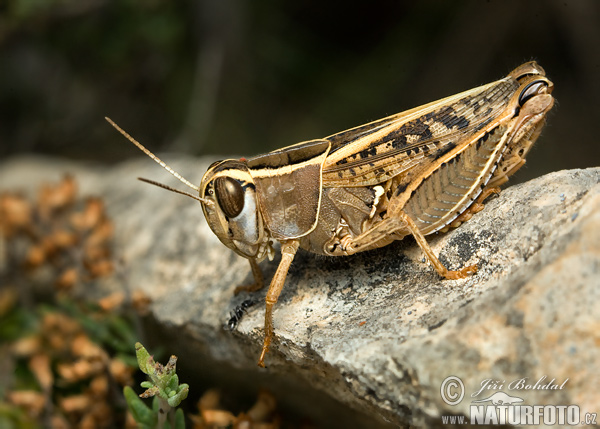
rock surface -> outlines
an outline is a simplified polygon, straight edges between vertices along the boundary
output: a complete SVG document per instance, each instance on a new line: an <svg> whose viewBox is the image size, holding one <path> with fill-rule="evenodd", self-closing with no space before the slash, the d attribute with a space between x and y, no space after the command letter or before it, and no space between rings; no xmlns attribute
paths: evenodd
<svg viewBox="0 0 600 429"><path fill-rule="evenodd" d="M274 314L276 339L267 358L267 371L255 367L262 343L265 291L233 297L235 287L252 281L249 263L223 246L208 228L197 202L135 181L135 176L149 177L182 188L149 160L135 160L108 169L53 160L21 158L0 164L0 189L34 188L42 181L58 180L65 171L74 173L84 192L104 196L117 228L117 253L123 258L125 282L113 279L104 288L141 288L155 300L151 309L158 325L181 350L170 350L181 358L200 361L206 369L232 366L247 378L235 382L260 383L267 379L273 388L297 383L304 399L316 390L374 417L399 425L441 425L441 415L469 415L470 401L485 399L498 390L488 389L473 397L487 378L504 385L502 390L529 405L551 404L578 405L582 412L599 412L600 310L600 168L556 172L505 190L469 221L446 234L430 237L430 244L446 266L455 269L477 262L480 272L466 280L444 281L425 263L416 242L409 238L381 249L345 258L325 258L301 251L295 259ZM166 156L164 160L191 181L198 182L212 159L191 160ZM447 405L439 391L448 376L460 377L465 387L465 398L457 405ZM256 301L233 332L222 329L231 310L250 297ZM514 390L508 387L513 380L525 379L531 385L545 376L543 383L563 384L563 389ZM277 260L260 264L268 280L275 270Z"/></svg>

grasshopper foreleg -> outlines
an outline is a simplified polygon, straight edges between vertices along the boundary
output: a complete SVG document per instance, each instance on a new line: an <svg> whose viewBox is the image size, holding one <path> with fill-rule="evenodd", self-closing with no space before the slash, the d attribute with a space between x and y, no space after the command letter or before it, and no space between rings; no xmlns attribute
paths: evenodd
<svg viewBox="0 0 600 429"><path fill-rule="evenodd" d="M265 336L261 354L257 365L265 368L264 361L265 356L269 349L273 336L273 308L281 292L290 266L293 260L299 246L299 240L281 241L281 247L282 259L272 280L266 296L265 325Z"/></svg>

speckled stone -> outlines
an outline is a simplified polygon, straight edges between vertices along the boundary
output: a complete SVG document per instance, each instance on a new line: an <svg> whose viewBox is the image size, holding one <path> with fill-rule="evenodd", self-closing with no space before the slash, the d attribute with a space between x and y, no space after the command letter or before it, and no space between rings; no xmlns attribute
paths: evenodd
<svg viewBox="0 0 600 429"><path fill-rule="evenodd" d="M577 404L583 411L598 411L600 374L600 168L556 172L504 190L499 197L490 199L484 210L454 231L429 238L442 263L454 270L477 262L480 272L468 279L453 281L442 280L423 260L422 252L411 238L377 250L344 258L327 258L300 251L294 262L274 314L276 338L266 361L267 371L255 367L263 337L264 306L259 303L251 307L233 332L222 329L232 310L251 295L232 296L235 287L252 281L249 263L223 246L208 228L197 202L135 181L135 177L144 176L179 186L149 160L137 160L106 169L64 163L60 166L34 159L17 159L0 166L0 188L34 185L37 180L57 180L63 171L72 167L84 191L103 195L117 228L117 253L123 258L125 283L113 279L103 286L109 289L117 287L141 288L155 300L151 310L159 325L192 339L194 353L205 353L208 360L266 376L295 378L354 408L399 425L439 425L441 415L468 414L471 401L490 396L496 390L488 390L473 398L485 378L505 383L505 392L523 398L526 404ZM166 158L167 162L190 180L197 182L213 159ZM443 380L452 374L464 382L466 397L456 407L446 404L439 393ZM561 383L568 378L562 390L507 391L506 383L523 378L532 383L544 376ZM260 263L267 278L273 274L277 261ZM266 290L254 294L253 299L263 301ZM36 173L22 176L33 167Z"/></svg>

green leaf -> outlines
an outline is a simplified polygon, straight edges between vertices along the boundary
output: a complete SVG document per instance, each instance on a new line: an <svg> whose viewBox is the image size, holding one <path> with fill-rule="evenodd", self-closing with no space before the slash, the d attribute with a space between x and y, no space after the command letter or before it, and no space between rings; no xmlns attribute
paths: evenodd
<svg viewBox="0 0 600 429"><path fill-rule="evenodd" d="M185 419L184 414L182 409L178 409L175 413L175 417L174 428L172 429L185 429Z"/></svg>
<svg viewBox="0 0 600 429"><path fill-rule="evenodd" d="M173 391L177 391L179 383L179 380L177 374L173 374L169 379L166 388Z"/></svg>
<svg viewBox="0 0 600 429"><path fill-rule="evenodd" d="M178 406L181 402L182 401L187 398L189 391L189 387L187 384L183 384L179 386L179 388L178 392L173 396L167 399L168 404L172 407L174 408Z"/></svg>
<svg viewBox="0 0 600 429"><path fill-rule="evenodd" d="M136 422L147 427L155 427L157 420L157 414L152 410L142 401L131 387L125 385L123 391L128 407L132 414Z"/></svg>
<svg viewBox="0 0 600 429"><path fill-rule="evenodd" d="M146 374L150 375L153 369L153 360L148 352L141 343L137 342L135 344L137 362L140 370Z"/></svg>

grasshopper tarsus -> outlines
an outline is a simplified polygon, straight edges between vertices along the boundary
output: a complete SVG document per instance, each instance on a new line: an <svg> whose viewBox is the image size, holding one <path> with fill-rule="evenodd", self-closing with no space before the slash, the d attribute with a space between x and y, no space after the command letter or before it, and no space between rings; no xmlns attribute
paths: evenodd
<svg viewBox="0 0 600 429"><path fill-rule="evenodd" d="M476 201L476 203L483 203L483 201L487 199L490 195L494 194L499 195L501 191L502 190L498 187L490 187L485 189Z"/></svg>
<svg viewBox="0 0 600 429"><path fill-rule="evenodd" d="M478 272L478 265L471 265L457 271L452 271L448 270L443 275L446 279L453 280L463 279Z"/></svg>
<svg viewBox="0 0 600 429"><path fill-rule="evenodd" d="M257 366L262 368L266 368L266 366L264 362L265 356L268 351L268 347L266 350L264 347L257 363Z"/></svg>
<svg viewBox="0 0 600 429"><path fill-rule="evenodd" d="M264 361L266 354L268 353L273 336L273 328L272 315L274 303L267 302L265 312L265 335L261 352L257 365L262 368L266 368Z"/></svg>

